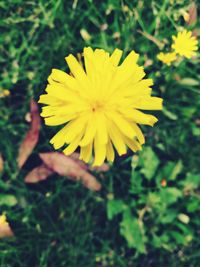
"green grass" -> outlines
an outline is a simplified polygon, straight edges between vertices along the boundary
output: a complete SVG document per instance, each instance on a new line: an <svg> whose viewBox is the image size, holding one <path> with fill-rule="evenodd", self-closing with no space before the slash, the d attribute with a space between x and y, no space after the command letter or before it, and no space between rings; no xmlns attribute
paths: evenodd
<svg viewBox="0 0 200 267"><path fill-rule="evenodd" d="M49 266L90 267L131 267L186 266L197 267L200 259L198 234L200 225L198 216L200 200L197 187L200 179L194 183L196 188L187 195L184 190L188 185L187 178L188 173L194 175L200 171L199 142L200 132L199 127L195 122L199 117L200 100L199 89L199 57L195 60L185 60L175 66L165 67L155 58L161 47L142 35L141 31L153 36L163 45L163 52L170 48L171 36L186 26L180 10L187 10L189 1L119 1L115 0L97 1L60 1L51 0L25 1L0 1L0 50L1 56L0 61L1 71L0 88L9 89L11 93L10 97L0 99L0 151L5 159L4 170L0 175L0 194L11 194L17 198L17 206L0 205L0 213L5 211L15 234L14 238L0 240L0 267L31 266L44 267ZM64 57L71 53L76 54L82 52L84 46L100 47L110 52L116 47L123 49L126 54L133 49L140 54L140 65L150 59L153 63L145 68L147 75L154 79L154 94L164 98L165 111L155 113L160 120L154 128L143 127L147 138L147 146L151 147L160 163L155 169L155 175L149 180L142 176L142 182L134 185L136 190L140 185L142 190L130 192L131 183L135 182L131 165L132 154L116 159L114 165L102 181L104 187L100 193L91 192L81 186L62 177L55 176L37 185L27 186L23 180L27 172L39 163L37 152L52 151L49 140L56 130L43 126L41 130L39 143L22 171L18 173L16 161L19 146L29 127L24 118L29 109L30 97L37 99L44 90L47 78L53 68L67 70ZM174 187L183 193L181 200L178 199L164 208L152 205L152 210L143 219L145 234L146 253L141 255L136 248L129 248L126 241L120 233L119 224L122 219L122 213L108 221L107 208L110 193L133 208L133 215L137 218L140 211L147 205L150 193L161 194L160 182L162 178L166 179L169 187ZM176 230L177 221L163 223L155 218L162 208L168 213L188 214L190 221L188 225L181 224L184 230L179 237L171 238L171 232ZM183 164L174 180L163 176L164 168L169 162L177 163L179 160ZM153 230L167 234L160 245L156 246L151 238ZM84 40L80 33L84 29L92 37L88 40ZM139 176L146 167L140 163L135 169ZM183 237L189 233L192 237L191 242L184 244ZM195 24L191 29L199 27ZM164 239L169 238L169 243Z"/></svg>

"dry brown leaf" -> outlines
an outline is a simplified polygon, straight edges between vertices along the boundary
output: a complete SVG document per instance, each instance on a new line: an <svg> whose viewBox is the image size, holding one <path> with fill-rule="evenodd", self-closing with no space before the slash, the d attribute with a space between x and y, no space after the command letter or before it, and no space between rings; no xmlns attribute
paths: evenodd
<svg viewBox="0 0 200 267"><path fill-rule="evenodd" d="M197 37L200 36L200 28L195 28L197 29L192 30L192 35Z"/></svg>
<svg viewBox="0 0 200 267"><path fill-rule="evenodd" d="M14 236L14 235L9 225L2 225L4 226L0 226L0 238L10 237Z"/></svg>
<svg viewBox="0 0 200 267"><path fill-rule="evenodd" d="M25 182L28 183L36 183L46 179L51 175L54 173L51 169L50 169L44 164L41 165L35 168L30 172L28 174L25 178Z"/></svg>
<svg viewBox="0 0 200 267"><path fill-rule="evenodd" d="M195 2L192 2L191 6L190 4L189 13L189 17L187 21L187 24L190 26L196 23L197 21L197 15L198 17L197 12L197 6Z"/></svg>
<svg viewBox="0 0 200 267"><path fill-rule="evenodd" d="M39 114L38 107L37 103L33 100L32 99L30 104L31 122L31 126L24 139L21 145L20 145L18 157L17 162L20 169L24 164L30 155L32 151L37 143L39 138L40 122L40 118Z"/></svg>
<svg viewBox="0 0 200 267"><path fill-rule="evenodd" d="M60 175L69 177L73 180L77 181L81 180L86 187L92 190L97 191L101 189L101 184L97 181L95 177L88 172L88 170L93 170L106 172L109 168L109 164L104 164L99 167L91 167L83 162L84 161L79 160L79 153L74 153L69 157L66 156L58 152L49 152L47 153L40 153L39 156L43 160L43 164L33 169L25 178L25 183L36 183L46 179L54 173L58 173Z"/></svg>
<svg viewBox="0 0 200 267"><path fill-rule="evenodd" d="M200 125L200 119L196 119L195 121L196 125Z"/></svg>
<svg viewBox="0 0 200 267"><path fill-rule="evenodd" d="M94 170L100 172L107 172L110 168L108 164L104 163L100 166L94 167L90 167L91 170Z"/></svg>
<svg viewBox="0 0 200 267"><path fill-rule="evenodd" d="M1 152L0 155L0 172L4 171L3 170L4 164L3 158Z"/></svg>
<svg viewBox="0 0 200 267"><path fill-rule="evenodd" d="M144 32L140 30L137 31L149 40L156 44L159 48L160 49L162 49L164 46L164 44L156 38L148 33L146 32Z"/></svg>
<svg viewBox="0 0 200 267"><path fill-rule="evenodd" d="M73 152L70 156L70 158L74 159L83 169L88 170L102 172L107 172L109 169L110 168L108 164L107 163L103 163L102 165L97 167L93 167L89 165L84 163L83 161L79 160L79 158L80 154L75 152L74 154Z"/></svg>
<svg viewBox="0 0 200 267"><path fill-rule="evenodd" d="M80 154L76 152L75 152L73 153L69 156L69 157L75 161L79 166L85 170L89 170L89 166L84 162L81 160L79 160Z"/></svg>
<svg viewBox="0 0 200 267"><path fill-rule="evenodd" d="M94 191L97 191L101 189L101 184L97 181L95 177L89 173L86 169L75 160L72 158L68 157L61 153L57 152L50 152L46 153L40 153L39 155L42 160L47 167L51 170L57 173L62 176L66 176L72 179L73 180L77 181L81 180L85 187L86 187Z"/></svg>

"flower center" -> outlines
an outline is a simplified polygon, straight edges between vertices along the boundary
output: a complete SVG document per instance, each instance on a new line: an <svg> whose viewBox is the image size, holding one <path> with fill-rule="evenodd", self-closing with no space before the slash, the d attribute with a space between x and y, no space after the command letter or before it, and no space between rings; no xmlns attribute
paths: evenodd
<svg viewBox="0 0 200 267"><path fill-rule="evenodd" d="M97 100L98 101L96 101L93 103L91 105L92 112L95 112L102 111L103 107L104 109L104 104L101 102Z"/></svg>

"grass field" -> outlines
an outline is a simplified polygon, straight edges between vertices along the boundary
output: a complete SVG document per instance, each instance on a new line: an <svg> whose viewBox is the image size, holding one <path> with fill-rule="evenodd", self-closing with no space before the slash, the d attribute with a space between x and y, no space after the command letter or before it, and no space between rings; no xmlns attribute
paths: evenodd
<svg viewBox="0 0 200 267"><path fill-rule="evenodd" d="M0 239L0 267L45 267L49 266L86 267L166 267L198 267L200 259L199 247L200 219L200 196L199 192L200 176L199 140L200 136L200 93L199 89L200 67L199 54L191 59L179 59L169 67L155 57L161 51L166 52L170 50L173 35L184 29L194 30L198 38L199 32L199 21L194 12L195 2L180 0L155 0L125 1L111 0L99 1L91 0L75 1L53 0L23 1L19 0L7 1L1 0L0 5L0 54L1 77L0 82L0 151L4 161L0 176L0 215L6 213L7 219L14 233L13 237ZM37 153L55 151L48 141L56 132L58 128L45 126L43 122L40 132L39 141L22 169L18 170L17 161L19 148L30 126L27 120L31 98L37 101L43 92L52 68L68 71L64 58L71 53L75 55L82 52L85 46L102 48L111 53L116 48L121 48L126 56L132 49L140 54L139 64L143 66L148 77L154 79L153 94L164 99L164 110L153 113L160 119L154 128L146 126L142 127L147 140L142 151L135 154L131 152L124 156L116 158L114 163L106 173L92 172L102 184L102 189L98 192L90 191L81 184L55 174L46 180L35 184L27 184L23 181L28 172L41 162ZM193 23L187 23L187 16L193 5ZM3 90L9 90L10 96L2 96Z"/></svg>

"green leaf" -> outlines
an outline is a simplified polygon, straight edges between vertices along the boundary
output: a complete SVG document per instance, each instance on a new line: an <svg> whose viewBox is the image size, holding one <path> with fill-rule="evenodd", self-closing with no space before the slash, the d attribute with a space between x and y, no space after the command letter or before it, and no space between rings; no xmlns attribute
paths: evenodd
<svg viewBox="0 0 200 267"><path fill-rule="evenodd" d="M198 86L199 85L199 81L192 78L184 78L182 79L178 82L178 83L182 85L191 86Z"/></svg>
<svg viewBox="0 0 200 267"><path fill-rule="evenodd" d="M174 181L177 177L182 171L183 167L182 161L180 159L178 162L174 162L170 161L166 163L162 169L160 169L156 177L156 182L158 186L160 186L163 179L167 181Z"/></svg>
<svg viewBox="0 0 200 267"><path fill-rule="evenodd" d="M192 132L194 136L199 137L200 135L200 128L195 126L192 127Z"/></svg>
<svg viewBox="0 0 200 267"><path fill-rule="evenodd" d="M170 187L172 188L164 188L160 191L160 195L163 203L166 203L164 204L169 205L175 203L178 199L178 198L182 197L182 192L176 188L174 187Z"/></svg>
<svg viewBox="0 0 200 267"><path fill-rule="evenodd" d="M9 189L10 185L2 180L0 180L0 188L1 188L5 190Z"/></svg>
<svg viewBox="0 0 200 267"><path fill-rule="evenodd" d="M174 224L175 226L175 227L179 229L179 231L183 233L184 235L188 235L192 234L192 230L187 226L189 225L186 225L178 221Z"/></svg>
<svg viewBox="0 0 200 267"><path fill-rule="evenodd" d="M177 120L178 119L177 115L173 113L165 108L163 108L163 114L167 117L172 120Z"/></svg>
<svg viewBox="0 0 200 267"><path fill-rule="evenodd" d="M170 231L170 235L174 240L175 238L176 243L179 244L185 244L185 236L182 234L178 232L174 231Z"/></svg>
<svg viewBox="0 0 200 267"><path fill-rule="evenodd" d="M142 226L142 221L139 225L139 220L133 217L130 209L126 209L123 213L123 219L121 223L120 224L120 233L123 235L127 242L129 247L131 248L135 248L138 252L143 253L145 253L146 252L145 243Z"/></svg>
<svg viewBox="0 0 200 267"><path fill-rule="evenodd" d="M191 202L187 203L187 211L191 213L194 212L200 211L200 198L198 197L199 198L195 197L194 199L194 197L189 201Z"/></svg>
<svg viewBox="0 0 200 267"><path fill-rule="evenodd" d="M132 170L131 177L131 184L130 191L131 193L135 193L135 194L139 193L143 190L142 183L142 177L140 173L138 171Z"/></svg>
<svg viewBox="0 0 200 267"><path fill-rule="evenodd" d="M186 119L187 118L188 119L192 119L196 111L196 107L192 106L186 106L188 107L183 107L181 108L181 112L185 118Z"/></svg>
<svg viewBox="0 0 200 267"><path fill-rule="evenodd" d="M168 224L173 222L177 217L177 212L178 211L174 210L167 209L165 214L162 215L160 219L160 222L163 224Z"/></svg>
<svg viewBox="0 0 200 267"><path fill-rule="evenodd" d="M141 153L140 156L141 164L142 168L141 173L143 173L145 177L149 180L151 180L154 176L158 166L160 162L158 158L154 152L151 148L152 147L145 147Z"/></svg>
<svg viewBox="0 0 200 267"><path fill-rule="evenodd" d="M0 206L5 205L5 206L9 206L11 207L16 205L17 203L17 198L16 200L15 196L7 194L0 194Z"/></svg>
<svg viewBox="0 0 200 267"><path fill-rule="evenodd" d="M164 179L169 180L170 175L171 177L171 173L172 173L175 166L175 162L169 161L169 163L168 161L161 170L160 173L161 171L161 179Z"/></svg>
<svg viewBox="0 0 200 267"><path fill-rule="evenodd" d="M107 215L109 220L112 220L113 217L118 214L122 212L126 207L123 201L122 200L118 200L112 199L114 200L109 200L107 203Z"/></svg>
<svg viewBox="0 0 200 267"><path fill-rule="evenodd" d="M185 180L181 182L183 183L182 184L185 188L185 189L189 190L193 190L198 188L200 185L200 174L194 174L188 173Z"/></svg>
<svg viewBox="0 0 200 267"><path fill-rule="evenodd" d="M151 241L154 247L159 248L161 247L162 243L162 241L160 237L154 234L153 235L152 240Z"/></svg>
<svg viewBox="0 0 200 267"><path fill-rule="evenodd" d="M178 175L180 174L183 168L183 165L181 160L180 160L176 163L175 167L174 167L172 172L169 178L171 180L175 180Z"/></svg>
<svg viewBox="0 0 200 267"><path fill-rule="evenodd" d="M161 199L159 193L153 192L149 192L147 199L147 202L149 206L153 207L157 206L161 203Z"/></svg>

